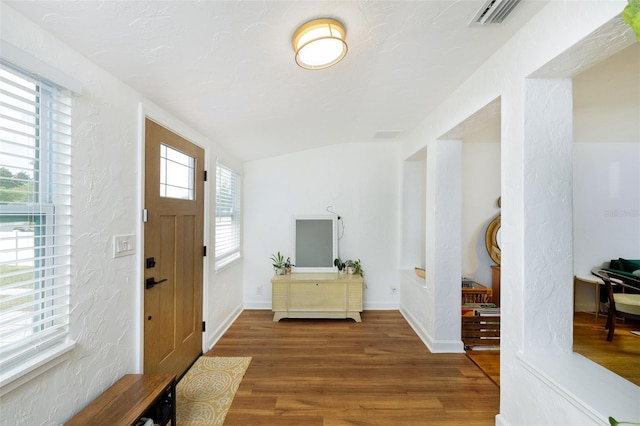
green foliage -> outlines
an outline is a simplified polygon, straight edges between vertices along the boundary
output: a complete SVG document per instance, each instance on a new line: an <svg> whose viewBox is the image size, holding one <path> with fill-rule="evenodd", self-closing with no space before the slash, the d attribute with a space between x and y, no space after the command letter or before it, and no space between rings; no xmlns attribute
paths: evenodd
<svg viewBox="0 0 640 426"><path fill-rule="evenodd" d="M628 5L624 8L623 13L623 17L625 21L635 32L638 40L640 41L640 0L628 0Z"/></svg>
<svg viewBox="0 0 640 426"><path fill-rule="evenodd" d="M345 263L347 267L352 267L353 269L353 274L358 275L364 276L364 272L362 268L360 259L356 260L347 260Z"/></svg>
<svg viewBox="0 0 640 426"><path fill-rule="evenodd" d="M272 265L274 268L274 270L281 269L285 268L285 261L283 256L278 250L277 254L272 255L270 259L271 259L273 263Z"/></svg>
<svg viewBox="0 0 640 426"><path fill-rule="evenodd" d="M625 424L632 425L640 425L640 423L624 422L618 421L612 417L609 417L608 419L611 426L616 426Z"/></svg>
<svg viewBox="0 0 640 426"><path fill-rule="evenodd" d="M2 277L0 280L0 301L0 311L7 310L16 306L25 305L33 301L33 295L29 295L22 297L6 301L11 295L10 291L5 291L4 285L8 288L12 284L22 282L29 282L34 279L34 273L31 266L0 265L0 276ZM25 284L19 287L29 290L29 287L33 288L34 284ZM27 310L27 308L23 308L22 310Z"/></svg>
<svg viewBox="0 0 640 426"><path fill-rule="evenodd" d="M10 170L4 167L0 167L0 203L24 203L33 202L34 191L33 190L33 182L29 175L22 171L13 175Z"/></svg>

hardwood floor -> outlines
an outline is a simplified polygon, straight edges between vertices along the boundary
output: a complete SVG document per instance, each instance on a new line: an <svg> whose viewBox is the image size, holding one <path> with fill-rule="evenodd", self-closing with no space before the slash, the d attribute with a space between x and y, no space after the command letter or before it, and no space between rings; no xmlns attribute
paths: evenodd
<svg viewBox="0 0 640 426"><path fill-rule="evenodd" d="M574 318L574 351L599 364L637 385L640 386L640 337L630 333L631 330L640 330L640 323L628 320L624 323L617 321L613 342L606 342L607 332L604 327L606 320L606 315L600 315L597 322L594 315L589 313L575 313ZM500 351L468 351L467 355L489 376L499 385L500 379Z"/></svg>
<svg viewBox="0 0 640 426"><path fill-rule="evenodd" d="M604 327L606 322L606 315L600 315L596 323L594 314L584 313L576 313L574 317L574 351L586 357L612 371L640 387L640 337L629 332L633 330L640 330L640 322L627 319L624 323L619 320L616 324L614 337L611 342L606 341L607 332Z"/></svg>
<svg viewBox="0 0 640 426"><path fill-rule="evenodd" d="M249 356L253 358L226 418L225 425L466 425L494 425L499 408L499 388L464 354L431 354L398 311L364 311L361 324L348 320L308 320L286 319L274 324L271 311L249 311L243 312L207 356Z"/></svg>

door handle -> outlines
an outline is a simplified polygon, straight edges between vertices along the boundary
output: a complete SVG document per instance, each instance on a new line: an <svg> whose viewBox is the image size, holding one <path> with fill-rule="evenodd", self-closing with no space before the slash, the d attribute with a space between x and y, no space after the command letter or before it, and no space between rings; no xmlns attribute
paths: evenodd
<svg viewBox="0 0 640 426"><path fill-rule="evenodd" d="M146 289L150 289L154 287L156 285L164 282L168 280L167 278L157 281L156 282L154 277L150 277L152 278L147 278L145 282L145 287Z"/></svg>

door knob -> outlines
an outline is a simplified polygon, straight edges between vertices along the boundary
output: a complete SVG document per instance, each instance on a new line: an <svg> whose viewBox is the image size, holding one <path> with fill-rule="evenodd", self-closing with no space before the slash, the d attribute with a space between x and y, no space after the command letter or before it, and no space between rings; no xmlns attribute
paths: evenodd
<svg viewBox="0 0 640 426"><path fill-rule="evenodd" d="M150 277L152 278L147 278L145 282L145 287L146 289L150 289L154 287L156 285L164 282L168 280L167 278L157 281L156 282L154 277Z"/></svg>

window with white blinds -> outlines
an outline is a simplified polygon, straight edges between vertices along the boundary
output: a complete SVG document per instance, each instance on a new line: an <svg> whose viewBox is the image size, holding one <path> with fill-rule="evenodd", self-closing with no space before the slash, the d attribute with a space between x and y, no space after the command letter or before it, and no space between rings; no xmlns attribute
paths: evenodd
<svg viewBox="0 0 640 426"><path fill-rule="evenodd" d="M215 268L218 270L236 259L240 257L241 225L241 210L240 206L241 194L241 175L225 165L218 162L216 166L216 211L215 234Z"/></svg>
<svg viewBox="0 0 640 426"><path fill-rule="evenodd" d="M0 359L2 384L16 371L58 349L67 339L69 319L71 195L71 93L66 90L4 62L0 62Z"/></svg>

